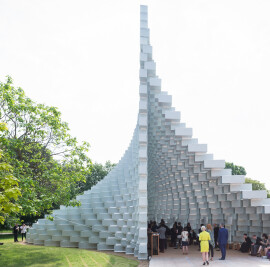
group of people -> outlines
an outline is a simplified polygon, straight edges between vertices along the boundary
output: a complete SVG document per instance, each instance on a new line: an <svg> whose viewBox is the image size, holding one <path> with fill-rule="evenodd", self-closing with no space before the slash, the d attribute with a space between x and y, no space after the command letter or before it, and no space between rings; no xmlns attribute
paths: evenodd
<svg viewBox="0 0 270 267"><path fill-rule="evenodd" d="M18 234L21 233L22 238L22 242L25 237L25 241L26 239L27 228L28 230L29 226L27 226L24 224L19 227L17 223L13 228L14 242L18 242Z"/></svg>
<svg viewBox="0 0 270 267"><path fill-rule="evenodd" d="M211 224L206 225L202 224L197 234L191 227L190 223L183 227L181 222L175 222L171 229L166 225L164 220L162 219L159 225L154 221L150 221L148 225L148 231L155 232L159 233L159 248L161 253L164 253L164 251L167 247L167 237L171 235L171 244L175 249L182 248L184 256L188 254L188 246L193 243L199 244L200 250L202 254L203 265L209 265L209 256L211 261L213 260L214 254L214 248L219 247L221 251L221 256L220 260L225 260L226 256L226 247L228 240L228 232L224 225L225 224L215 225L213 229Z"/></svg>
<svg viewBox="0 0 270 267"><path fill-rule="evenodd" d="M262 233L262 237L260 237L256 235L252 235L252 238L251 238L246 234L244 234L243 238L244 240L242 244L241 243L240 251L243 253L248 253L252 256L262 257L261 256L263 251L266 257L270 258L270 234L268 235L264 233L263 235Z"/></svg>
<svg viewBox="0 0 270 267"><path fill-rule="evenodd" d="M211 224L207 224L207 226L201 225L201 231L199 235L200 246L201 254L202 252L203 265L209 265L209 256L211 251L211 260L213 260L214 251L214 247L217 246L220 248L221 254L221 258L218 260L225 260L226 256L226 247L228 240L228 231L225 227L224 224L220 224L218 233L217 234L217 238L215 243L215 240L214 235Z"/></svg>

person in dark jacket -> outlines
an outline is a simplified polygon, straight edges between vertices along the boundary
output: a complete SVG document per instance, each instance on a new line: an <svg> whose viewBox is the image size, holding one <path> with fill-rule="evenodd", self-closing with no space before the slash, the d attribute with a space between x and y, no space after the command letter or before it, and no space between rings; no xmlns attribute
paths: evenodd
<svg viewBox="0 0 270 267"><path fill-rule="evenodd" d="M172 229L171 230L171 246L176 247L177 235L178 235L177 222L175 222Z"/></svg>
<svg viewBox="0 0 270 267"><path fill-rule="evenodd" d="M14 240L14 242L18 242L18 239L19 227L17 223L13 228Z"/></svg>
<svg viewBox="0 0 270 267"><path fill-rule="evenodd" d="M240 250L242 253L250 252L249 251L251 247L251 242L252 244L251 239L246 235L248 234L244 234L244 241L241 245Z"/></svg>
<svg viewBox="0 0 270 267"><path fill-rule="evenodd" d="M191 238L192 242L190 242L192 245L195 239L196 244L198 241L198 237L195 231L193 230L192 229L190 235L191 233Z"/></svg>
<svg viewBox="0 0 270 267"><path fill-rule="evenodd" d="M152 224L151 230L153 231L151 232L157 232L157 228L158 228L156 221L155 220Z"/></svg>
<svg viewBox="0 0 270 267"><path fill-rule="evenodd" d="M217 242L218 238L219 226L216 224L214 224L214 235L215 247L218 248Z"/></svg>
<svg viewBox="0 0 270 267"><path fill-rule="evenodd" d="M261 238L256 236L257 235L253 235L252 238L251 251L250 255L252 256L256 256L257 254L257 252L261 244L262 239Z"/></svg>
<svg viewBox="0 0 270 267"><path fill-rule="evenodd" d="M228 231L225 227L224 229L224 224L220 224L220 227L218 235L218 240L217 244L218 244L221 251L222 257L218 260L225 260L226 256L226 247L228 240Z"/></svg>
<svg viewBox="0 0 270 267"><path fill-rule="evenodd" d="M179 223L178 221L177 230L177 239L175 249L178 249L179 246L182 250L182 236L181 234L183 230L183 228L180 221Z"/></svg>

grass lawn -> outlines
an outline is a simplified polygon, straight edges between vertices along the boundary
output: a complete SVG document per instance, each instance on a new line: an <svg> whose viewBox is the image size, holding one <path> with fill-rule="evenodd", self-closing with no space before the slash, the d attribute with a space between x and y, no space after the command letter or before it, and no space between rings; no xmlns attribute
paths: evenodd
<svg viewBox="0 0 270 267"><path fill-rule="evenodd" d="M26 245L19 243L13 243L13 236L4 236L0 236L0 242L5 244L0 246L0 266L3 267L44 267L60 266L69 267L77 267L84 266L82 267L92 266L107 267L111 266L134 267L138 265L138 261L133 260L122 257L94 251L72 248L48 247L42 246ZM21 241L20 235L17 240Z"/></svg>
<svg viewBox="0 0 270 267"><path fill-rule="evenodd" d="M12 233L12 229L8 230L0 230L0 233Z"/></svg>

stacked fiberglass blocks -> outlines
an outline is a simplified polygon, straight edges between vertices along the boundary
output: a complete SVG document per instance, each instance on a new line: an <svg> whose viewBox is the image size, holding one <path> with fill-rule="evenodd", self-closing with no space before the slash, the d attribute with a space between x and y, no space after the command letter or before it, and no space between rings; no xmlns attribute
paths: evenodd
<svg viewBox="0 0 270 267"><path fill-rule="evenodd" d="M147 18L147 6L141 6L140 36L140 98L138 120L130 146L118 164L105 178L82 195L76 198L82 202L81 207L63 207L53 212L54 221L42 219L31 228L27 238L27 242L39 245L84 248L102 250L111 250L133 254L140 259L147 259L147 220L154 220L158 221L163 218L170 226L175 221L190 222L193 228L198 229L201 222L218 223L223 222L230 227L230 235L233 241L240 241L244 232L258 234L270 232L270 202L265 191L252 191L251 184L244 184L245 176L231 175L231 170L225 168L225 160L214 160L212 154L207 154L207 145L199 144L197 139L192 138L192 128L186 128L184 123L180 121L180 113L171 106L172 97L161 91L161 81L156 75L156 67L152 57L152 48L149 42L149 32Z"/></svg>

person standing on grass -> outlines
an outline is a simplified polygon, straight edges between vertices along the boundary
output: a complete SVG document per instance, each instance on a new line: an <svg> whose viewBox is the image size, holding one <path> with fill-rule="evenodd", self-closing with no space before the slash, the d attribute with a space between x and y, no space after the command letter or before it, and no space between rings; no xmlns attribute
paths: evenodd
<svg viewBox="0 0 270 267"><path fill-rule="evenodd" d="M24 224L20 227L21 230L22 240L23 241L24 236L26 241L26 238L27 226Z"/></svg>
<svg viewBox="0 0 270 267"><path fill-rule="evenodd" d="M221 251L222 257L218 260L225 260L226 256L226 247L228 240L228 231L225 227L224 229L224 224L220 224L220 229L218 235L218 243L217 243Z"/></svg>
<svg viewBox="0 0 270 267"><path fill-rule="evenodd" d="M188 252L189 236L189 232L186 230L188 230L187 227L184 227L184 232L183 230L181 235L182 237L182 243L183 255L186 254L187 256Z"/></svg>
<svg viewBox="0 0 270 267"><path fill-rule="evenodd" d="M18 238L19 228L17 223L13 228L14 240L14 242L18 242Z"/></svg>
<svg viewBox="0 0 270 267"><path fill-rule="evenodd" d="M209 241L211 240L210 235L206 230L206 227L203 225L201 228L201 233L199 234L199 238L201 250L203 262L203 265L209 265L208 257L209 249Z"/></svg>

